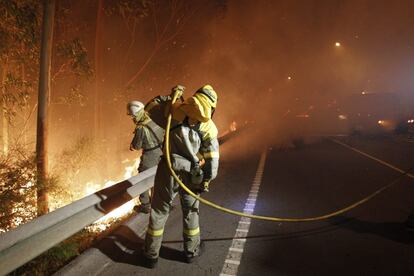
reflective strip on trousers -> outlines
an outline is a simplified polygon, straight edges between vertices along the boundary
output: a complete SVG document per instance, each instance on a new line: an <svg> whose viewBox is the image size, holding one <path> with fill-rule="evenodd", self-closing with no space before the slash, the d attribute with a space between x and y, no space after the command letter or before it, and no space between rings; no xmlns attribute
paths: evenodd
<svg viewBox="0 0 414 276"><path fill-rule="evenodd" d="M194 229L184 229L183 231L185 235L190 236L195 236L199 234L200 232L200 228L198 227Z"/></svg>
<svg viewBox="0 0 414 276"><path fill-rule="evenodd" d="M152 236L155 237L163 235L164 230L163 228L158 230L154 230L150 228L148 228L147 233Z"/></svg>
<svg viewBox="0 0 414 276"><path fill-rule="evenodd" d="M206 159L219 158L219 152L217 151L213 151L215 152L207 152L203 153L204 158Z"/></svg>

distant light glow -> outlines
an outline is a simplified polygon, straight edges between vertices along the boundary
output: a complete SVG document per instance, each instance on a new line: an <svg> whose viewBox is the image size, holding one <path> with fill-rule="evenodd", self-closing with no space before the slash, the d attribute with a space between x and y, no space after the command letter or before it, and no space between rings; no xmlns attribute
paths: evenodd
<svg viewBox="0 0 414 276"><path fill-rule="evenodd" d="M337 117L341 120L346 120L347 118L347 116L345 115L341 114Z"/></svg>
<svg viewBox="0 0 414 276"><path fill-rule="evenodd" d="M290 80L293 78L290 76L289 75L287 79Z"/></svg>
<svg viewBox="0 0 414 276"><path fill-rule="evenodd" d="M383 120L379 120L378 123L379 124L381 125L385 123L384 122Z"/></svg>
<svg viewBox="0 0 414 276"><path fill-rule="evenodd" d="M340 42L336 42L335 45L336 47L340 47L341 45L341 43Z"/></svg>
<svg viewBox="0 0 414 276"><path fill-rule="evenodd" d="M362 91L362 95L365 95L367 93L364 91Z"/></svg>

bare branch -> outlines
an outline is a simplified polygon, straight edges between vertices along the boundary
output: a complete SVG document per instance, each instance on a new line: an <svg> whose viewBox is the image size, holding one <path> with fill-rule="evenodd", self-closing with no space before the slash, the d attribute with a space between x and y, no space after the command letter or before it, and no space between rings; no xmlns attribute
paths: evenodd
<svg viewBox="0 0 414 276"><path fill-rule="evenodd" d="M18 137L19 140L22 136L23 137L24 132L26 131L27 125L32 115L35 111L37 107L37 102L33 107L29 114L24 123L21 131Z"/></svg>
<svg viewBox="0 0 414 276"><path fill-rule="evenodd" d="M160 46L161 47L163 46L174 39L180 34L182 33L182 31L186 25L193 17L199 10L202 7L200 6L199 6L195 8L188 14L187 15L184 11L180 18L177 19L180 23L175 32L171 34L167 39L166 37Z"/></svg>
<svg viewBox="0 0 414 276"><path fill-rule="evenodd" d="M154 1L152 15L154 23L156 37L156 41L160 40L159 39L159 28L157 18L157 7L156 9L157 4L156 1Z"/></svg>
<svg viewBox="0 0 414 276"><path fill-rule="evenodd" d="M136 28L138 21L136 18L134 20L132 33L131 34L131 40L124 58L123 64L124 64L123 68L125 71L126 66L128 62L130 53L135 43L136 39Z"/></svg>
<svg viewBox="0 0 414 276"><path fill-rule="evenodd" d="M153 11L154 23L156 26L156 39L155 44L150 54L145 61L133 76L127 81L125 86L128 87L139 77L149 64L158 51L165 45L177 37L177 35L181 34L184 27L189 21L197 12L201 6L190 11L189 13L185 11L184 1L174 0L170 0L170 8L171 12L167 22L163 27L160 34L158 22L156 20L156 15L155 10ZM174 21L176 21L178 26L176 28L171 34L169 34L170 28ZM184 9L183 14L179 16L180 10Z"/></svg>
<svg viewBox="0 0 414 276"><path fill-rule="evenodd" d="M63 63L53 76L52 79L53 83L54 82L56 78L57 78L59 74L63 73L65 68L68 64L67 62L65 63Z"/></svg>
<svg viewBox="0 0 414 276"><path fill-rule="evenodd" d="M154 48L151 53L148 57L144 63L140 68L134 75L127 83L125 86L128 87L137 79L148 65L157 52L158 52L159 48L160 47L154 47Z"/></svg>

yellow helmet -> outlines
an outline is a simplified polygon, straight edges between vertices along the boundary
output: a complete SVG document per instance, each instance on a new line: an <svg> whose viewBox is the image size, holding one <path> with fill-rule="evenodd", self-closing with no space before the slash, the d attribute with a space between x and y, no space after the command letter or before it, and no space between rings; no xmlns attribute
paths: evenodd
<svg viewBox="0 0 414 276"><path fill-rule="evenodd" d="M218 96L214 89L213 89L211 85L205 85L199 89L195 92L194 96L202 102L207 102L210 107L215 109L217 105Z"/></svg>
<svg viewBox="0 0 414 276"><path fill-rule="evenodd" d="M205 85L196 91L193 96L189 98L183 103L176 108L173 113L173 118L178 121L182 121L186 116L192 121L206 122L211 119L217 105L217 94L214 90L211 85Z"/></svg>

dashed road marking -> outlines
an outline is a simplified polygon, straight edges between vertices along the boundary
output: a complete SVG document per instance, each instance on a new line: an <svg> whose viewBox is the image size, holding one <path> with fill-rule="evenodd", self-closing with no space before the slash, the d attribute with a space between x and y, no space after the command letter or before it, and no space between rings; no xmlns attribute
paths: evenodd
<svg viewBox="0 0 414 276"><path fill-rule="evenodd" d="M403 170L388 163L387 162L373 156L360 150L346 144L335 139L330 139L334 142L353 151L358 153L366 157L378 162L383 165L388 167L400 173L404 173L407 172ZM405 175L411 178L414 179L414 175L409 173L408 173Z"/></svg>
<svg viewBox="0 0 414 276"><path fill-rule="evenodd" d="M225 262L226 263L238 265L240 265L240 261L234 260L226 259Z"/></svg>
<svg viewBox="0 0 414 276"><path fill-rule="evenodd" d="M233 276L237 275L238 267L239 267L241 258L243 253L246 240L245 238L240 238L241 236L246 237L248 234L251 222L251 218L241 217L238 224L235 235L233 239L224 263L220 276ZM244 213L253 213L256 205L256 201L262 180L264 170L264 166L266 161L267 152L266 150L262 152L259 163L254 180L243 210Z"/></svg>
<svg viewBox="0 0 414 276"><path fill-rule="evenodd" d="M230 246L229 251L240 252L238 253L243 253L244 249L240 248L237 248L231 247Z"/></svg>
<svg viewBox="0 0 414 276"><path fill-rule="evenodd" d="M240 238L235 236L233 239L233 241L246 242L246 239L244 238Z"/></svg>

